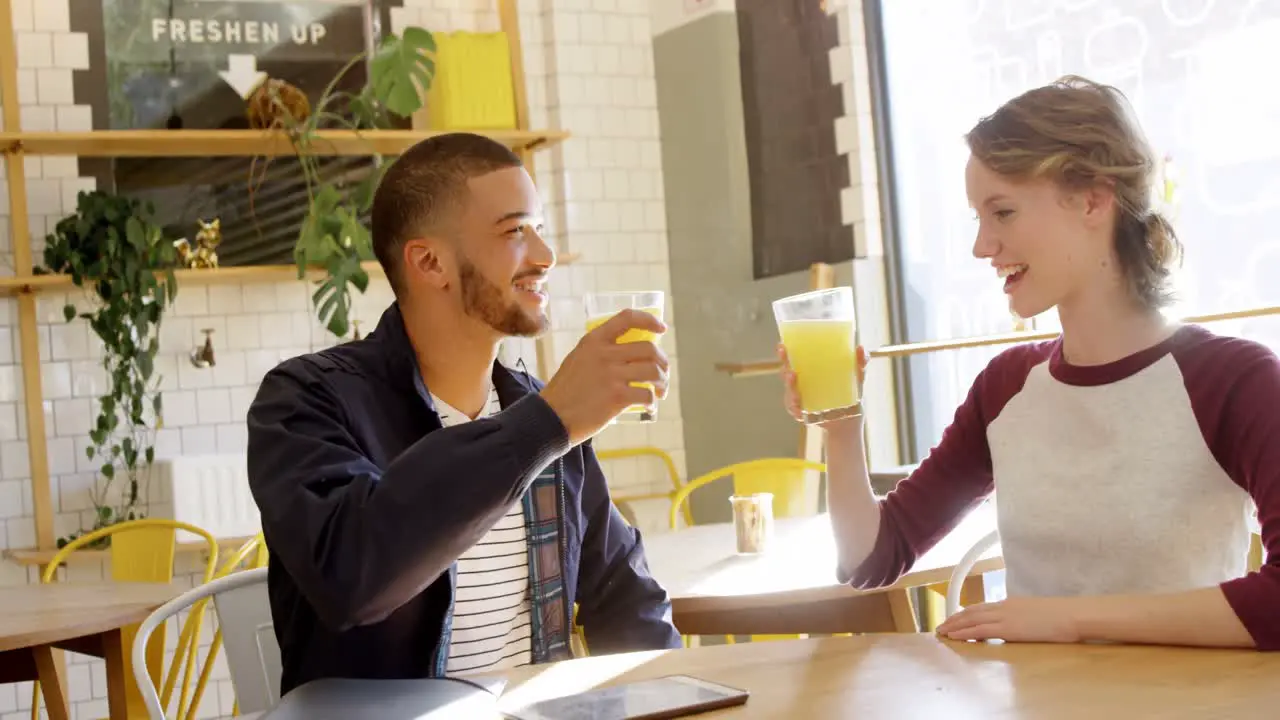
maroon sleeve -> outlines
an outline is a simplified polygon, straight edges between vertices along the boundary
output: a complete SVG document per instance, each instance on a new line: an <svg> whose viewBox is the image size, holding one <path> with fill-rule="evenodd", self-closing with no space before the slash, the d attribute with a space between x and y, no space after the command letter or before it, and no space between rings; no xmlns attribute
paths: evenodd
<svg viewBox="0 0 1280 720"><path fill-rule="evenodd" d="M1252 497L1257 509L1266 561L1260 570L1221 585L1228 602L1261 650L1280 650L1280 360L1265 346L1246 340L1219 337L1190 349L1179 361L1195 413L1211 452L1225 472Z"/></svg>
<svg viewBox="0 0 1280 720"><path fill-rule="evenodd" d="M1032 367L1049 357L1055 342L1015 346L995 357L977 377L939 442L911 475L899 482L880 504L880 527L873 551L852 573L839 569L839 580L861 589L871 589L892 584L910 569L919 557L930 549L991 493L994 485L986 428L999 414L1010 399L1020 391Z"/></svg>

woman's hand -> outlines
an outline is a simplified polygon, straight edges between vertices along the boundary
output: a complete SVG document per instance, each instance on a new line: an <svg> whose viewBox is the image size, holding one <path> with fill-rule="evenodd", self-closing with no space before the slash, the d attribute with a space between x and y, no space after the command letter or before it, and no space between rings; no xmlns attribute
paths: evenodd
<svg viewBox="0 0 1280 720"><path fill-rule="evenodd" d="M790 366L785 348L780 342L777 346L777 353L782 366L782 374L784 382L785 393L784 405L788 413L797 421L803 421L803 417L801 401L796 374ZM859 345L856 350L858 365L858 397L861 398L868 358L865 349Z"/></svg>
<svg viewBox="0 0 1280 720"><path fill-rule="evenodd" d="M1082 640L1077 618L1080 608L1088 599L1069 597L1017 597L998 602L983 603L962 609L937 627L937 634L953 640L990 640L995 639L1012 642L1076 643Z"/></svg>

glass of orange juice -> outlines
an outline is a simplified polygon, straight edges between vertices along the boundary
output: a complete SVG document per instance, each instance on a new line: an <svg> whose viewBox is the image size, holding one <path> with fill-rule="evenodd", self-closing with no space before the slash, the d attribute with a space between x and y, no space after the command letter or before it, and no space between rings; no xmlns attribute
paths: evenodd
<svg viewBox="0 0 1280 720"><path fill-rule="evenodd" d="M586 331L590 332L624 309L635 309L647 312L663 321L665 298L663 291L625 291L615 292L592 293L585 296L585 305L587 317ZM656 400L653 406L633 406L624 411L617 419L625 421L654 422L657 418ZM631 328L618 339L619 343L648 341L658 345L660 338L658 334L649 331ZM648 383L632 383L638 387L653 387Z"/></svg>
<svg viewBox="0 0 1280 720"><path fill-rule="evenodd" d="M796 374L803 419L807 423L818 423L856 415L861 409L857 376L858 372L852 287L838 287L831 289L812 291L776 300L773 307L782 342L792 369Z"/></svg>

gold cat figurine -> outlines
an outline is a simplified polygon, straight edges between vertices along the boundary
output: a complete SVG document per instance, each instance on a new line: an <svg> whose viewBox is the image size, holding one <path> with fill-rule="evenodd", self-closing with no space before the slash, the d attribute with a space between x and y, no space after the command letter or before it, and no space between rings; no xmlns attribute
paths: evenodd
<svg viewBox="0 0 1280 720"><path fill-rule="evenodd" d="M222 240L219 217L209 222L198 219L200 230L196 235L194 248L185 238L174 243L180 264L192 269L209 269L218 267L218 260L216 249Z"/></svg>

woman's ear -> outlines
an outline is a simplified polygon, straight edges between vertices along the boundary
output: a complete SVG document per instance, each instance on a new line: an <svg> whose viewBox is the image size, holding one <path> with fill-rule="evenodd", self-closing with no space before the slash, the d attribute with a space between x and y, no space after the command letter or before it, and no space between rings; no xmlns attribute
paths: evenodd
<svg viewBox="0 0 1280 720"><path fill-rule="evenodd" d="M1108 182L1099 182L1091 186L1080 193L1081 207L1085 221L1089 226L1104 227L1111 227L1114 220L1116 204L1116 198L1113 184Z"/></svg>

